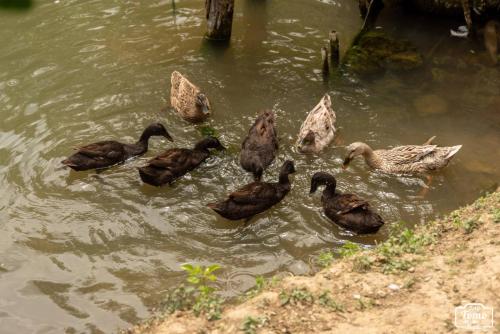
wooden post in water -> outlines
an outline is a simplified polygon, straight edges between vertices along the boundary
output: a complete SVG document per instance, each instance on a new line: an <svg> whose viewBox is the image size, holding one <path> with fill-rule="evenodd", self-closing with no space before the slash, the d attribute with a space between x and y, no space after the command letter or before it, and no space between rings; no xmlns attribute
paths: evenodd
<svg viewBox="0 0 500 334"><path fill-rule="evenodd" d="M335 30L331 30L329 34L330 55L331 61L331 66L336 68L339 64L340 56L340 49L338 35L336 31Z"/></svg>
<svg viewBox="0 0 500 334"><path fill-rule="evenodd" d="M207 32L206 37L213 40L228 41L231 36L232 25L234 5L234 0L205 0L205 4L207 24Z"/></svg>
<svg viewBox="0 0 500 334"><path fill-rule="evenodd" d="M328 54L328 49L324 46L321 48L322 66L322 70L323 76L328 76L329 74Z"/></svg>

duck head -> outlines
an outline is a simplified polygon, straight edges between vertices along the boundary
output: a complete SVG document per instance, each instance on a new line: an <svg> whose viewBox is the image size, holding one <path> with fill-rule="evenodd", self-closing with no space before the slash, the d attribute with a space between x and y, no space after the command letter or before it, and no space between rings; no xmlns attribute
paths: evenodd
<svg viewBox="0 0 500 334"><path fill-rule="evenodd" d="M328 188L335 190L336 186L336 180L334 176L330 174L323 172L316 172L311 179L311 183L310 194L315 193L318 187L323 185L327 187Z"/></svg>
<svg viewBox="0 0 500 334"><path fill-rule="evenodd" d="M311 130L310 130L303 139L299 142L298 146L298 150L301 152L310 152L314 151L316 137L315 133Z"/></svg>
<svg viewBox="0 0 500 334"><path fill-rule="evenodd" d="M162 136L169 140L173 142L173 138L170 135L162 123L153 123L148 126L143 132L140 139L141 141L146 140L147 140L152 136Z"/></svg>
<svg viewBox="0 0 500 334"><path fill-rule="evenodd" d="M347 154L345 158L343 163L342 168L345 169L347 168L351 160L353 160L356 156L363 155L364 155L371 151L370 147L366 144L361 142L356 142L347 146Z"/></svg>
<svg viewBox="0 0 500 334"><path fill-rule="evenodd" d="M286 174L291 174L296 172L294 165L294 162L290 160L286 160L282 166L281 171L281 173Z"/></svg>
<svg viewBox="0 0 500 334"><path fill-rule="evenodd" d="M208 116L210 113L211 107L208 99L206 95L205 94L200 92L196 95L195 104L197 108L204 116Z"/></svg>
<svg viewBox="0 0 500 334"><path fill-rule="evenodd" d="M225 148L220 142L217 138L210 136L203 139L196 144L195 149L198 150L207 150L211 148L213 148L219 150L225 150Z"/></svg>

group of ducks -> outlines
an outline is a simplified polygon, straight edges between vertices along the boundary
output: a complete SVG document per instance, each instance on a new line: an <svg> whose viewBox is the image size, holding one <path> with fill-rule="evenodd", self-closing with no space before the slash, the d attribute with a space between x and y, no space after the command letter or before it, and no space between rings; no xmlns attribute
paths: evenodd
<svg viewBox="0 0 500 334"><path fill-rule="evenodd" d="M257 117L242 145L240 156L240 164L247 171L252 173L255 180L233 192L223 201L208 204L208 206L220 215L231 220L249 219L255 215L268 209L282 200L291 189L289 175L295 172L294 161L287 160L283 164L280 171L278 182L265 182L261 180L264 171L274 160L279 147L274 112L266 110ZM401 174L430 173L446 166L462 146L440 147L432 144L434 137L422 145L412 145L400 146L390 149L373 150L365 143L357 142L347 146L347 153L343 165L343 169L357 156L361 155L370 167L391 174ZM312 175L310 193L314 193L319 186L325 186L321 200L325 215L335 223L344 228L359 234L376 233L384 223L383 219L372 209L368 202L354 194L342 194L336 191L336 180L333 175L323 172L318 172ZM160 186L171 183L197 167L210 156L210 149L225 150L217 138L209 136L199 141L192 149L184 148L172 148L153 158L144 166L138 168L141 181L154 186ZM173 142L171 135L161 123L154 123L146 128L137 142L133 144L126 144L115 141L102 141L79 148L76 153L64 160L63 164L77 171L105 168L143 154L147 151L149 138L153 136L162 136ZM303 153L318 153L332 142L335 136L336 130L335 126L336 118L329 95L325 94L319 103L308 115L301 127L296 145L298 150ZM195 123L205 120L211 114L211 108L208 98L200 90L179 72L173 71L171 78L171 104L175 111L185 120Z"/></svg>

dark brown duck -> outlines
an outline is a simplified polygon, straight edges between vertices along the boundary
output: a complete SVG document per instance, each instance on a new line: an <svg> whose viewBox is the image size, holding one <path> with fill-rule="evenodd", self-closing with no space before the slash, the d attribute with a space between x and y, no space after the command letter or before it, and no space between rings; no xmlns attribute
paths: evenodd
<svg viewBox="0 0 500 334"><path fill-rule="evenodd" d="M223 217L232 220L248 219L255 215L264 211L270 208L281 201L291 189L291 185L288 175L295 172L293 161L286 160L281 169L278 183L272 183L257 181L246 185L230 194L226 200L216 203L211 203L206 205Z"/></svg>
<svg viewBox="0 0 500 334"><path fill-rule="evenodd" d="M162 124L155 123L148 126L143 132L139 140L133 144L126 144L115 141L103 141L90 144L77 149L77 152L66 159L61 163L77 171L81 171L108 167L123 162L132 157L144 154L148 149L148 141L151 136L162 136L173 142L173 139Z"/></svg>
<svg viewBox="0 0 500 334"><path fill-rule="evenodd" d="M143 182L155 186L161 186L171 182L199 166L210 154L209 149L212 148L221 150L225 149L216 137L207 137L197 143L193 149L181 148L176 148L170 149L150 160L146 166L138 168L140 176Z"/></svg>
<svg viewBox="0 0 500 334"><path fill-rule="evenodd" d="M240 155L240 165L246 170L253 173L255 179L260 180L263 172L272 162L278 149L278 144L277 133L275 127L275 115L271 110L267 110L258 116L250 130L242 145L242 149Z"/></svg>
<svg viewBox="0 0 500 334"><path fill-rule="evenodd" d="M327 173L321 172L316 172L311 179L311 185L310 194L314 193L319 186L325 185L326 187L323 192L321 200L326 216L339 226L357 233L362 234L376 233L384 223L381 217L370 207L369 203L353 194L341 194L336 191L336 181L335 177Z"/></svg>

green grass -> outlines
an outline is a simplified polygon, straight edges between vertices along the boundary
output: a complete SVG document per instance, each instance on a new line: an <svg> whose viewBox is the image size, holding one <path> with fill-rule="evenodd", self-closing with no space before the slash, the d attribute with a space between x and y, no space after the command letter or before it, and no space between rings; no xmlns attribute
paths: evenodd
<svg viewBox="0 0 500 334"><path fill-rule="evenodd" d="M345 311L344 306L340 303L336 302L330 295L330 291L326 291L319 295L317 299L317 300L320 305L331 308L332 309L337 312L343 312Z"/></svg>
<svg viewBox="0 0 500 334"><path fill-rule="evenodd" d="M268 319L265 317L260 317L254 318L250 316L247 316L243 322L241 329L245 334L254 334L256 333L258 328L262 327L267 323Z"/></svg>
<svg viewBox="0 0 500 334"><path fill-rule="evenodd" d="M358 272L365 272L369 271L374 263L373 259L365 255L359 255L353 259L353 269Z"/></svg>
<svg viewBox="0 0 500 334"><path fill-rule="evenodd" d="M348 241L338 250L340 256L344 258L354 256L352 255L356 254L362 250L362 249L358 244Z"/></svg>
<svg viewBox="0 0 500 334"><path fill-rule="evenodd" d="M290 292L283 290L280 292L279 297L280 302L281 306L288 305L286 304L312 303L314 302L314 298L312 294L306 289L305 288L297 289L299 288L295 288Z"/></svg>
<svg viewBox="0 0 500 334"><path fill-rule="evenodd" d="M330 251L326 251L319 254L319 256L317 257L315 262L320 266L324 268L328 267L329 266L333 263L335 257L334 253Z"/></svg>

